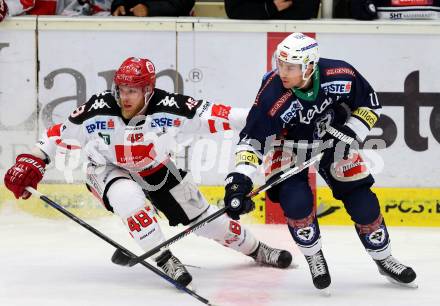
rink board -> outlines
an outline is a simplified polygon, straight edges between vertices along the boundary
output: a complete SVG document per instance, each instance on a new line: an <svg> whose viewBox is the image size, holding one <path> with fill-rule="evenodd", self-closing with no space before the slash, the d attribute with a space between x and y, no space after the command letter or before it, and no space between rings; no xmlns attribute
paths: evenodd
<svg viewBox="0 0 440 306"><path fill-rule="evenodd" d="M372 188L376 193L381 204L381 210L388 225L395 226L431 226L440 227L440 189L436 188ZM83 218L90 219L107 216L110 214L87 190L84 185L50 184L41 184L39 190L75 214ZM341 202L332 197L330 189L318 186L317 193L317 210L321 225L353 225ZM32 215L44 218L63 218L63 216L43 202L35 198L16 201L3 185L0 189L0 210L15 207ZM256 208L251 214L243 217L243 223L274 223L267 219L265 197L263 195L255 198ZM201 186L200 189L207 199L209 203L222 206L224 191L223 186ZM275 204L268 204L273 206L268 208L272 211L280 208Z"/></svg>

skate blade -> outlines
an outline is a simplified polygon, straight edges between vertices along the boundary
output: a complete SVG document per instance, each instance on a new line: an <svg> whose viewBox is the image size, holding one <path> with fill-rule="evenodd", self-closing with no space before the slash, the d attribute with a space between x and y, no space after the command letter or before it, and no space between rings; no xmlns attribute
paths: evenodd
<svg viewBox="0 0 440 306"><path fill-rule="evenodd" d="M194 292L197 292L197 289L192 282L186 286L186 288Z"/></svg>
<svg viewBox="0 0 440 306"><path fill-rule="evenodd" d="M416 289L418 288L418 284L414 281L410 283L405 283L399 282L388 276L385 276L388 281L393 284L397 284L396 285L408 288Z"/></svg>

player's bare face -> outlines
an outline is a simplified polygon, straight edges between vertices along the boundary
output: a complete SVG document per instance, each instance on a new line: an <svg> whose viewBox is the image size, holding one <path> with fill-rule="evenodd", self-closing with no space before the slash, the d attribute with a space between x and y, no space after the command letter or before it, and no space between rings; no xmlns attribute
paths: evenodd
<svg viewBox="0 0 440 306"><path fill-rule="evenodd" d="M297 64L288 63L280 60L277 60L278 72L284 87L288 89L295 87L295 88L299 88L303 87L305 82L303 79L303 73L301 67L301 65Z"/></svg>
<svg viewBox="0 0 440 306"><path fill-rule="evenodd" d="M145 102L145 89L141 87L132 87L121 85L119 88L120 101L122 112L123 117L126 119L130 119L139 113L144 106Z"/></svg>

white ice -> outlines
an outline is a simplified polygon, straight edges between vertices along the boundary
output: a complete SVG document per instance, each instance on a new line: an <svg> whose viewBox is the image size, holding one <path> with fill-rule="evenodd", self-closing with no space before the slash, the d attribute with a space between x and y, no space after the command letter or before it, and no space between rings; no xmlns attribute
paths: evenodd
<svg viewBox="0 0 440 306"><path fill-rule="evenodd" d="M255 265L251 259L208 240L191 235L176 243L172 248L175 254L186 264L194 279L193 283L198 293L214 304L227 306L344 305L440 305L438 281L440 276L440 228L425 228L393 227L389 228L392 240L393 253L401 262L413 266L418 275L419 289L403 288L392 284L379 274L375 265L362 247L352 227L322 227L323 247L332 276L331 297L323 297L313 286L307 264L294 245L286 227L281 225L248 225L257 237L271 245L290 250L295 256L294 261L300 265L297 269L280 270ZM164 280L140 265L130 268L119 267L111 263L110 258L114 250L111 246L70 220L64 218L57 220L42 219L12 210L3 209L0 216L0 306L121 306L125 305L148 306L195 306L203 304L187 294L177 290ZM114 216L88 221L93 226L137 254L142 253L131 239L119 219ZM163 222L163 230L169 238L183 228L170 228Z"/></svg>

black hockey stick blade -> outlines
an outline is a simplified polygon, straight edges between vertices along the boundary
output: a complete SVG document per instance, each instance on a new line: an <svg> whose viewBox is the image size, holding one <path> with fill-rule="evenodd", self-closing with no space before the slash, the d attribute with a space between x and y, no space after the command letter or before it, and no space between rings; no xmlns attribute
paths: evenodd
<svg viewBox="0 0 440 306"><path fill-rule="evenodd" d="M84 221L80 218L73 214L57 203L50 199L46 196L31 187L26 187L26 190L46 203L83 227L108 243L114 247L121 250L132 258L136 258L136 255L127 249L93 227ZM181 285L162 271L146 262L142 260L141 264L145 267L150 270L157 275L161 277L173 285L178 289L190 295L206 305L212 305L208 300L202 297L190 289Z"/></svg>

